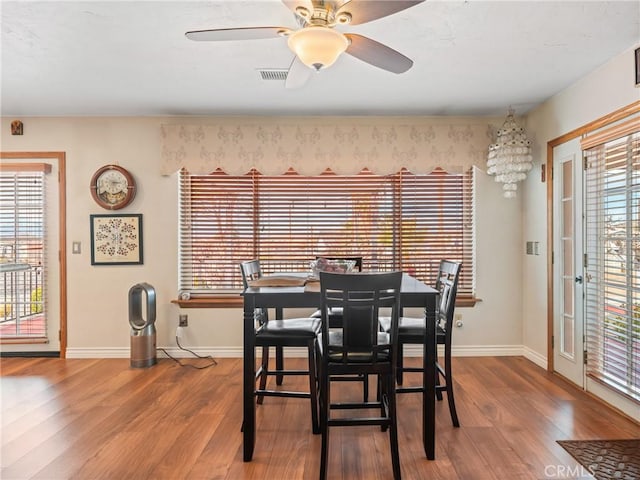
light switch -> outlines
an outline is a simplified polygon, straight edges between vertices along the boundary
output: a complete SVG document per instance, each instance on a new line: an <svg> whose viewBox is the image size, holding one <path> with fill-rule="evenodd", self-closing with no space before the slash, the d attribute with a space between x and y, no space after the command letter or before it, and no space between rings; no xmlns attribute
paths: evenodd
<svg viewBox="0 0 640 480"><path fill-rule="evenodd" d="M72 243L72 254L80 254L81 252L81 242L79 241L75 241L73 242Z"/></svg>
<svg viewBox="0 0 640 480"><path fill-rule="evenodd" d="M534 253L534 242L530 241L527 241L526 244L526 254L529 255L533 255Z"/></svg>

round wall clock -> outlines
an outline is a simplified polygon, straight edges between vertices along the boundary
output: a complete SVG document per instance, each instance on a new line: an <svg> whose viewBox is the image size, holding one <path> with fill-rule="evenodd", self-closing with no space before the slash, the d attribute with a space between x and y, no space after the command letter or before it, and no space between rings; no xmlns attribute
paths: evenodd
<svg viewBox="0 0 640 480"><path fill-rule="evenodd" d="M106 165L96 171L91 180L90 188L92 196L96 203L105 209L116 210L123 208L131 202L135 196L136 188L135 182L132 175L125 169L117 165Z"/></svg>

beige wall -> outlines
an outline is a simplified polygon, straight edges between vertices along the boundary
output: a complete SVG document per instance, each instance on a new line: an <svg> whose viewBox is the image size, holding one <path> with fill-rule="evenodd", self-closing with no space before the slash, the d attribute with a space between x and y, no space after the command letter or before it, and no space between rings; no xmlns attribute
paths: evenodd
<svg viewBox="0 0 640 480"><path fill-rule="evenodd" d="M160 176L160 124L206 122L206 118L24 118L24 136L9 136L9 122L14 118L2 118L0 128L3 151L65 151L67 156L68 348L68 357L89 357L128 356L129 340L128 309L128 288L139 282L147 282L155 287L158 301L157 314L158 346L173 347L179 308L169 302L177 296L177 176ZM521 270L523 246L521 231L521 199L509 200L502 198L500 185L477 169L477 295L483 300L473 308L459 309L465 326L455 331L455 343L460 354L522 354L521 287L523 276ZM89 180L97 168L108 163L117 163L129 169L137 180L138 190L135 200L120 212L143 214L144 266L90 266L89 214L107 213L94 203L89 192ZM189 323L182 344L220 356L241 354L241 311L237 309L188 309ZM71 255L72 241L82 241L82 254ZM503 119L476 119L472 122L497 126ZM464 123L469 119L439 118L432 122ZM402 122L429 123L429 118L407 117ZM355 122L390 121L363 117ZM279 118L262 117L265 123L283 121ZM4 350L26 348L3 346Z"/></svg>

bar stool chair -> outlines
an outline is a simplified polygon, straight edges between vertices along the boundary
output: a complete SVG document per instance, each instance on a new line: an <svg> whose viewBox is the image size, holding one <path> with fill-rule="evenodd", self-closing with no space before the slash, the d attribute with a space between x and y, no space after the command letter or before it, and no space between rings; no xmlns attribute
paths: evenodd
<svg viewBox="0 0 640 480"><path fill-rule="evenodd" d="M397 357L398 324L402 272L363 274L340 274L320 272L322 324L322 330L318 340L320 427L322 436L320 480L326 479L328 467L329 427L341 426L380 426L389 433L393 475L394 479L401 479L397 432L395 376ZM343 375L375 375L378 380L379 399L372 401L334 403L331 396L331 384ZM338 409L351 411L373 409L380 411L378 416L333 416L331 412ZM336 307L343 308L343 321L341 329L330 329L329 312ZM379 308L391 308L390 332L382 332L379 328Z"/></svg>
<svg viewBox="0 0 640 480"><path fill-rule="evenodd" d="M363 256L316 256L316 260L322 258L328 260L343 260L355 262L354 269L358 272L362 272L363 266ZM342 328L342 321L343 315L342 308L336 307L329 310L329 324L330 328ZM363 400L368 402L369 384L368 377L365 375L359 375L355 377L341 376L335 380L342 381L361 381L363 384ZM321 318L321 309L317 309L311 316L315 318Z"/></svg>
<svg viewBox="0 0 640 480"><path fill-rule="evenodd" d="M260 364L255 373L256 380L260 383L254 393L258 404L262 404L265 396L293 397L310 399L312 426L313 434L319 433L317 394L316 347L317 336L320 330L321 324L320 319L310 318L296 318L280 320L269 320L267 308L256 308L254 314L256 327L255 334L255 343L257 347L262 347L262 356ZM308 352L308 370L269 369L269 353L270 347L306 347ZM268 376L286 376L288 375L307 375L309 380L309 392L275 390L266 388ZM259 260L253 260L240 263L244 287L248 287L251 281L262 277L262 273Z"/></svg>
<svg viewBox="0 0 640 480"><path fill-rule="evenodd" d="M450 414L454 427L459 427L459 421L455 405L451 359L453 321L459 276L462 264L447 260L441 260L435 287L440 293L440 302L437 317L436 333L438 345L444 345L444 363L438 362L436 366L437 376L436 396L438 400L442 400L442 392L446 392ZM424 345L426 333L425 317L415 318L402 316L399 320L398 335L397 379L397 393L423 392L424 387L402 387L404 372L423 372L423 367L405 367L403 360L403 345L408 344ZM389 331L390 325L390 319L383 317L379 320L381 327L384 331Z"/></svg>

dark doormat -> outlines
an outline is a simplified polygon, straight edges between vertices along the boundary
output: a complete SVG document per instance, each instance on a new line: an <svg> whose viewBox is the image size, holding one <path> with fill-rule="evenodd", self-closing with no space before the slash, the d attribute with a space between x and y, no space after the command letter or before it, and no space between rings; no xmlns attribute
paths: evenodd
<svg viewBox="0 0 640 480"><path fill-rule="evenodd" d="M626 439L624 440L570 440L557 442L574 458L598 480L640 480L640 439Z"/></svg>

